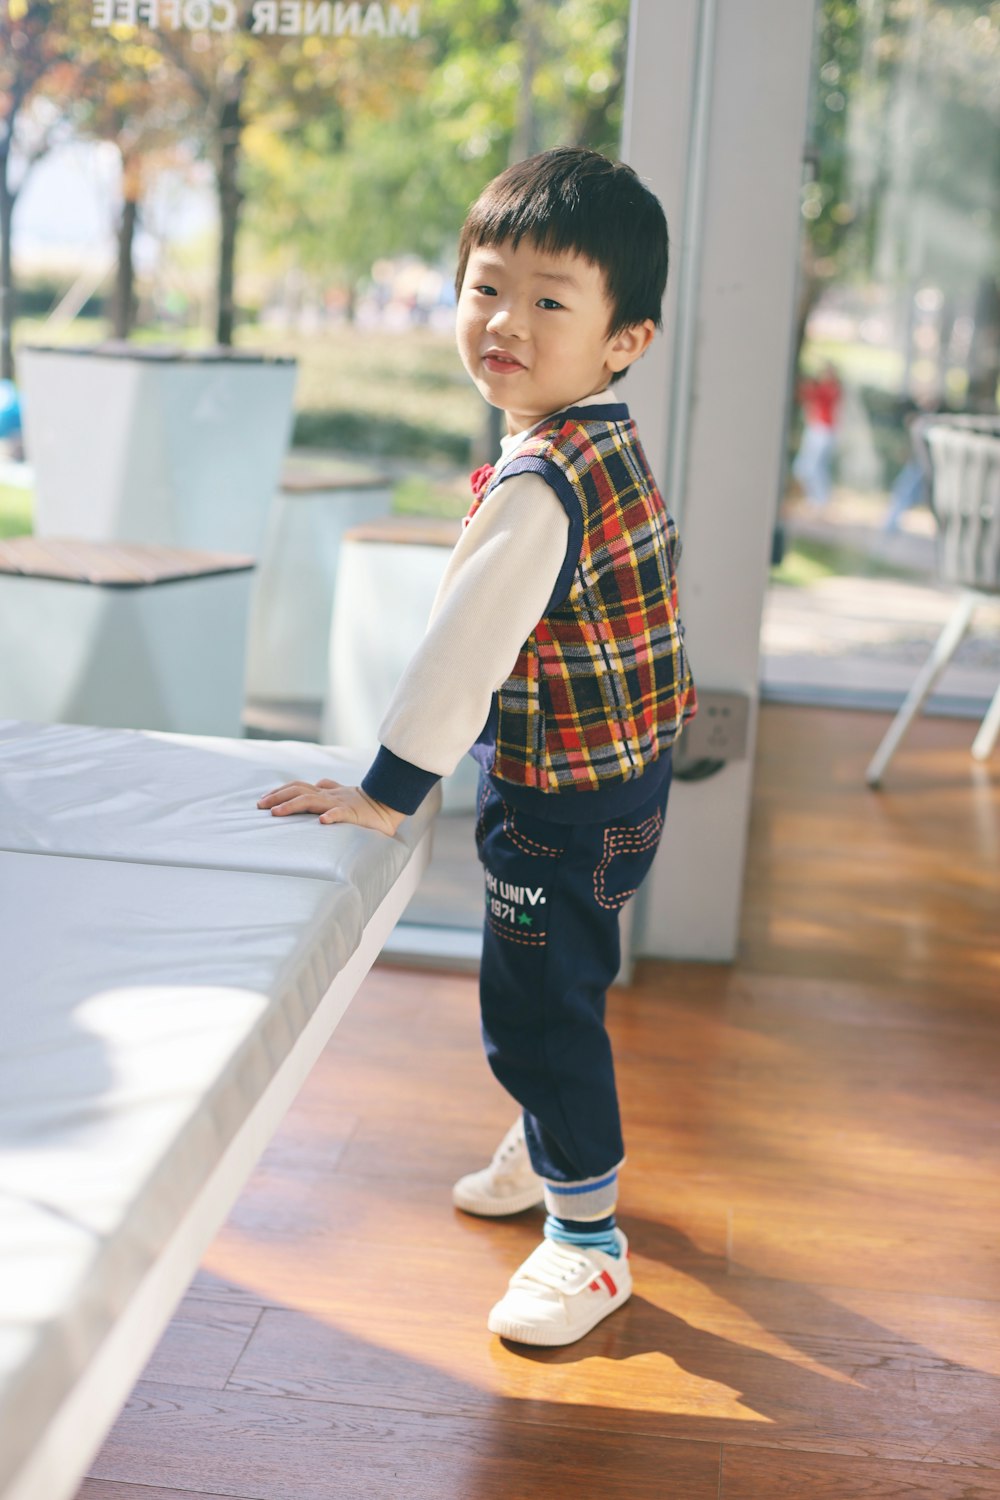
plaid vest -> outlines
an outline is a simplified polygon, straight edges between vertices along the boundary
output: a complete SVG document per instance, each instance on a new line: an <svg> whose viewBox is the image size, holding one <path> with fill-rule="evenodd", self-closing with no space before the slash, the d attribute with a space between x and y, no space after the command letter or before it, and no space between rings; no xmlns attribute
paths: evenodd
<svg viewBox="0 0 1000 1500"><path fill-rule="evenodd" d="M640 776L679 735L684 723L696 713L696 695L683 643L674 566L677 533L652 476L626 406L613 403L567 410L543 422L493 480L486 470L473 475L476 493L466 524L497 486L519 473L538 472L558 495L570 517L570 562L576 556L567 593L554 599L523 646L514 667L494 699L495 749L491 772L502 780L546 791L599 789Z"/></svg>

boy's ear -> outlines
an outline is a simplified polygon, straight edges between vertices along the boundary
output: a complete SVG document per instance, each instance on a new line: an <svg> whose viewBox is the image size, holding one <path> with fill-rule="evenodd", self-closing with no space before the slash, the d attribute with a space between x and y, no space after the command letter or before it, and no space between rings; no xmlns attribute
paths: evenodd
<svg viewBox="0 0 1000 1500"><path fill-rule="evenodd" d="M647 319L639 323L629 326L615 335L611 341L606 361L610 369L616 373L625 369L647 349L655 334L656 327L652 319Z"/></svg>

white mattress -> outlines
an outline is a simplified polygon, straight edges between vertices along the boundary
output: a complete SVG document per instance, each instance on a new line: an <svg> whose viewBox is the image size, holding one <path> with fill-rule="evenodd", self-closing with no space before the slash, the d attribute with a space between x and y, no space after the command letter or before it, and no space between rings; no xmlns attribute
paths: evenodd
<svg viewBox="0 0 1000 1500"><path fill-rule="evenodd" d="M317 747L0 723L0 1169L0 1496L45 1431L52 1413L68 1398L271 1082L344 966L358 963L364 930L434 818L436 796L391 839L369 831L320 825L315 817L274 818L254 806L259 793L291 777L355 779L363 764ZM49 1485L20 1493L55 1496Z"/></svg>
<svg viewBox="0 0 1000 1500"><path fill-rule="evenodd" d="M255 806L261 794L289 781L329 779L355 784L369 766L371 754L293 742L238 740L58 724L46 725L0 719L0 849L348 880L362 891L367 916L375 909L431 822L440 800L435 792L391 840L372 830L320 824L316 815L274 815Z"/></svg>

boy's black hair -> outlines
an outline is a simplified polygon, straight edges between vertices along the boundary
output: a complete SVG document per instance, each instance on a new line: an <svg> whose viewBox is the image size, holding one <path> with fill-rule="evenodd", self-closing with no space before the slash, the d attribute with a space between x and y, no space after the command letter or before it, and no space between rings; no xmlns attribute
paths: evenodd
<svg viewBox="0 0 1000 1500"><path fill-rule="evenodd" d="M489 182L470 209L461 233L455 291L459 295L472 249L512 241L515 249L525 237L540 250L555 254L573 251L602 269L612 310L608 337L649 318L662 329L662 301L666 285L669 260L668 228L661 204L630 167L586 148L558 147L517 163ZM611 380L620 379L626 371L620 371Z"/></svg>

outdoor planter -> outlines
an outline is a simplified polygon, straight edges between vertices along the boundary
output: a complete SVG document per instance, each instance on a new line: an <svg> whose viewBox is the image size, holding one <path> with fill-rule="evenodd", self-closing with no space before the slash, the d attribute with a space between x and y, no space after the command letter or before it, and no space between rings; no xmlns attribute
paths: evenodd
<svg viewBox="0 0 1000 1500"><path fill-rule="evenodd" d="M360 749L374 749L378 741L378 729L397 684L425 630L439 582L461 531L461 521L394 515L350 530L342 537L331 623L328 678L322 729L322 742ZM475 811L479 766L470 756L464 756L455 771L442 781L442 811L448 815Z"/></svg>
<svg viewBox="0 0 1000 1500"><path fill-rule="evenodd" d="M291 430L295 364L293 359L265 357L226 349L191 351L111 342L89 347L20 346L18 355L26 454L34 469L36 486L35 535L68 536L104 541L127 541L259 554L268 508L274 493Z"/></svg>
<svg viewBox="0 0 1000 1500"><path fill-rule="evenodd" d="M216 735L241 734L246 631L253 557L146 545L21 536L0 543L0 636L6 648L0 654L0 718Z"/></svg>
<svg viewBox="0 0 1000 1500"><path fill-rule="evenodd" d="M340 543L348 529L389 514L393 481L388 476L354 460L295 460L287 464L267 522L260 563L253 587L247 657L247 694L249 699L319 704L327 692L329 639Z"/></svg>

